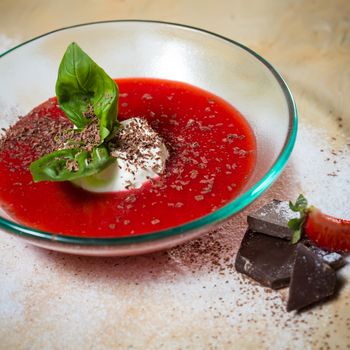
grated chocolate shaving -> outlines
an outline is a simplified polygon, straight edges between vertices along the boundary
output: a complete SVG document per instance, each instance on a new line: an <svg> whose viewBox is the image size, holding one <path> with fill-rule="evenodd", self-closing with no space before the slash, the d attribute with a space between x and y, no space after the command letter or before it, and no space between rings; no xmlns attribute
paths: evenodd
<svg viewBox="0 0 350 350"><path fill-rule="evenodd" d="M153 161L154 165L152 167L153 171L160 175L165 170L159 163L162 157L161 150L163 141L159 135L154 131L145 119L139 118L135 118L128 123L125 127L120 130L110 144L111 152L111 156L125 161L129 164L145 169L149 167L149 161ZM132 175L135 171L129 166L128 170Z"/></svg>

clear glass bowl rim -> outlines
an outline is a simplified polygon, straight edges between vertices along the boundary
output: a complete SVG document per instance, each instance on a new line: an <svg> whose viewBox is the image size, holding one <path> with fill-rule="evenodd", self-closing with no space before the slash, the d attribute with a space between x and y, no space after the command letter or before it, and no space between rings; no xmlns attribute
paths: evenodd
<svg viewBox="0 0 350 350"><path fill-rule="evenodd" d="M288 106L289 120L289 127L287 136L282 149L276 161L264 176L253 186L247 191L229 203L214 212L182 225L167 229L144 234L125 237L101 238L89 238L59 235L31 228L0 217L0 227L6 231L25 237L60 243L84 245L88 246L93 245L101 246L130 244L134 244L168 238L173 236L186 234L213 224L228 218L241 210L250 204L264 192L268 189L282 171L288 160L293 149L296 139L298 124L298 116L295 102L290 90L283 78L271 64L253 50L238 42L207 30L187 25L163 21L149 20L130 19L126 20L114 20L90 22L64 27L48 32L24 42L0 54L0 58L22 46L53 33L78 27L107 23L130 22L150 23L166 25L188 29L208 35L216 37L241 48L248 52L266 66L275 78L283 91Z"/></svg>

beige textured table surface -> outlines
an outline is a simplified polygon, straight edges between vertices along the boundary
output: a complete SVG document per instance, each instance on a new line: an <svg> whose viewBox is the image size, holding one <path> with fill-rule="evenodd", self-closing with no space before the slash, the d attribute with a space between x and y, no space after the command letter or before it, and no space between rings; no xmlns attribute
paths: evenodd
<svg viewBox="0 0 350 350"><path fill-rule="evenodd" d="M342 270L342 276L347 280L336 299L299 314L287 314L284 310L287 291L271 292L236 274L233 265L236 251L245 228L245 216L250 211L274 197L293 198L302 190L314 203L330 213L350 217L350 0L319 1L305 0L283 1L191 0L115 0L55 1L0 0L0 52L39 34L68 25L96 20L137 18L170 21L201 27L221 34L243 43L255 50L277 67L289 84L296 99L300 116L300 127L297 143L290 162L280 178L269 191L252 206L216 231L188 244L163 252L145 256L122 258L92 258L63 255L28 246L20 240L0 232L0 349L251 349L350 349L350 264Z"/></svg>

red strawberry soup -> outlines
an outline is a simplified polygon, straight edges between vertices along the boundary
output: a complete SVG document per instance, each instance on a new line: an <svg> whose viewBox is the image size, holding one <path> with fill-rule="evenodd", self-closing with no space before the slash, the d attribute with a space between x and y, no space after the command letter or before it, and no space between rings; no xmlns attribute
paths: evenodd
<svg viewBox="0 0 350 350"><path fill-rule="evenodd" d="M68 182L54 182L44 181L34 184L29 169L30 163L45 153L45 146L55 135L57 131L71 124L58 107L56 98L52 98L37 107L26 116L21 118L7 133L0 142L0 205L16 220L26 225L57 234L90 237L118 237L142 234L183 224L212 212L228 203L239 194L247 182L255 166L256 154L255 138L249 124L236 109L220 98L206 91L184 83L156 79L140 78L117 79L119 90L119 120L125 120L132 117L146 118L151 126L163 139L170 154L165 171L162 175L145 183L141 188L109 193L92 193L79 188Z"/></svg>

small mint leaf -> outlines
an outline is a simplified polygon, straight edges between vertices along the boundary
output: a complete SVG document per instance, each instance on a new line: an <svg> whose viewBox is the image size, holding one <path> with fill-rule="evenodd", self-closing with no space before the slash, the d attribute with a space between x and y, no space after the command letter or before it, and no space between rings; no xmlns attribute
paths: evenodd
<svg viewBox="0 0 350 350"><path fill-rule="evenodd" d="M296 205L299 209L299 211L304 210L307 208L308 204L307 200L301 193L297 199L296 204Z"/></svg>
<svg viewBox="0 0 350 350"><path fill-rule="evenodd" d="M293 218L288 221L288 226L291 230L295 231L300 229L302 222L302 220L298 218Z"/></svg>
<svg viewBox="0 0 350 350"><path fill-rule="evenodd" d="M291 241L291 244L295 244L300 241L301 237L301 229L297 229L299 230L295 230L293 233Z"/></svg>
<svg viewBox="0 0 350 350"><path fill-rule="evenodd" d="M300 194L297 199L295 203L289 202L289 206L292 211L300 213L299 214L299 218L294 218L288 221L288 226L293 232L291 242L293 244L297 243L301 238L302 234L303 227L307 213L308 203L305 197L301 194Z"/></svg>
<svg viewBox="0 0 350 350"><path fill-rule="evenodd" d="M297 212L298 212L297 207L296 209L296 205L294 205L290 200L289 202L289 207L292 211Z"/></svg>
<svg viewBox="0 0 350 350"><path fill-rule="evenodd" d="M290 209L295 212L301 212L307 209L308 203L305 197L301 194L300 194L297 199L295 203L293 204L290 200L289 205Z"/></svg>

